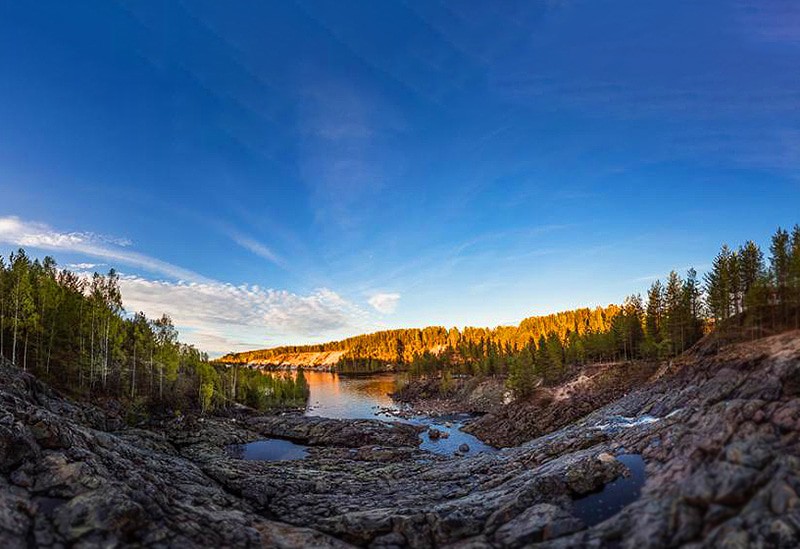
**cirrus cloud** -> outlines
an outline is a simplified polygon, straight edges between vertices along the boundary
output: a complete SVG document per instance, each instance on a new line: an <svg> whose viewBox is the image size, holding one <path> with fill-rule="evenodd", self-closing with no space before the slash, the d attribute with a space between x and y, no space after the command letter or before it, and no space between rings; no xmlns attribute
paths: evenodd
<svg viewBox="0 0 800 549"><path fill-rule="evenodd" d="M186 269L126 248L131 242L87 232L60 232L45 224L23 220L14 216L0 217L0 243L41 250L67 252L101 259L107 263L73 262L67 266L88 278L90 270L102 265L123 265L166 276L171 280L157 280L124 272L119 279L125 309L130 312L141 311L153 319L169 313L181 334L181 341L192 344L213 355L274 345L319 342L346 336L370 326L370 318L365 311L328 288L320 288L303 295L284 290L264 288L256 285L234 285L208 278ZM270 250L245 241L242 245L275 262L281 263L279 256L270 257Z"/></svg>
<svg viewBox="0 0 800 549"><path fill-rule="evenodd" d="M63 232L55 230L43 223L26 221L14 216L0 217L0 242L17 246L53 251L71 252L122 264L182 280L208 281L208 279L192 271L129 249L131 242L126 239L120 239L89 232Z"/></svg>

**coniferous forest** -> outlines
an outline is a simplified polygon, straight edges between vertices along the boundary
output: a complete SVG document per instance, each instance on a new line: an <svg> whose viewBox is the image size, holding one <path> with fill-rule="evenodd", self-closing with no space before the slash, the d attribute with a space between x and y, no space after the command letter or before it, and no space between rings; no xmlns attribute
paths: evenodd
<svg viewBox="0 0 800 549"><path fill-rule="evenodd" d="M772 237L768 258L752 240L734 249L724 245L702 281L693 269L683 276L673 271L665 281L655 280L645 295L631 295L620 305L580 309L524 319L518 326L405 329L384 331L320 345L286 347L228 355L213 363L195 347L179 343L177 331L168 315L149 320L143 313L130 314L123 309L118 274L112 269L108 274L89 277L58 268L53 258L33 259L21 249L0 260L0 356L71 394L90 398L115 397L130 401L132 410L214 410L239 402L258 408L303 403L309 391L303 376L265 373L237 366L252 361L265 361L282 353L344 351L337 370L350 374L384 370L389 365L406 369L416 376L446 375L507 376L509 387L522 396L539 383L558 383L573 366L589 363L646 359L663 359L679 355L712 330L715 337L757 338L783 326L800 326L800 225L790 232L780 228Z"/></svg>
<svg viewBox="0 0 800 549"><path fill-rule="evenodd" d="M96 400L111 397L127 402L132 419L156 412L211 411L227 407L236 402L261 409L277 406L305 405L308 389L303 376L269 374L245 368L224 366L210 363L206 354L178 340L178 333L168 315L149 320L143 313L128 314L123 308L118 275L113 269L105 275L96 273L89 277L58 268L53 258L32 259L22 248L5 259L0 256L0 356L22 369L35 374L55 387L75 396Z"/></svg>
<svg viewBox="0 0 800 549"><path fill-rule="evenodd" d="M447 374L507 376L509 386L520 395L526 394L538 383L557 383L573 366L597 362L665 359L679 355L712 331L715 338L756 338L786 327L800 327L800 225L790 231L780 229L772 236L768 260L756 242L749 241L734 249L724 244L708 272L701 280L693 268L682 276L673 270L664 281L655 280L644 297L638 294L627 297L621 305L580 309L524 319L518 326L500 326L493 329L468 327L462 329L433 326L422 329L388 330L318 345L282 347L228 355L220 360L231 363L266 362L285 353L344 351L336 369L347 374L385 370L389 365L408 369L412 375L425 376Z"/></svg>

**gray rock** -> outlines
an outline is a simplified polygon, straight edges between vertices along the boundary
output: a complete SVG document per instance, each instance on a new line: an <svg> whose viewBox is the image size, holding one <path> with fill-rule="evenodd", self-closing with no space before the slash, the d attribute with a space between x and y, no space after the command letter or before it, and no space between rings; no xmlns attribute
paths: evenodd
<svg viewBox="0 0 800 549"><path fill-rule="evenodd" d="M400 423L243 414L239 421L210 417L199 423L188 419L130 430L91 405L71 403L17 369L0 366L0 547L51 546L110 546L343 547L524 546L535 542L544 547L662 546L688 544L711 547L797 546L800 541L800 451L800 406L793 372L800 367L800 339L795 333L683 358L623 396L589 406L576 420L497 454L471 454L459 457L433 455L418 448L421 428ZM622 451L643 456L648 477L640 498L603 522L587 527L571 514L573 497L595 491L629 471L614 455ZM307 459L281 462L243 461L226 453L226 445L279 436L311 446ZM652 414L657 420L605 432L597 427L616 417L634 418ZM509 416L508 421L525 421L524 416Z"/></svg>
<svg viewBox="0 0 800 549"><path fill-rule="evenodd" d="M533 506L497 530L494 535L495 540L504 547L519 547L575 532L582 527L580 522L558 506L546 503L542 503Z"/></svg>

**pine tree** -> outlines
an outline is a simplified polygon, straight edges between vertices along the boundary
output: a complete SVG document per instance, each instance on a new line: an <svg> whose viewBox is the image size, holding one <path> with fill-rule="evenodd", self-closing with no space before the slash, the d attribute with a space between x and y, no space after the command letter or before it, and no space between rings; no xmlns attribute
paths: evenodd
<svg viewBox="0 0 800 549"><path fill-rule="evenodd" d="M645 317L645 354L652 357L656 357L660 355L665 328L663 326L665 313L664 308L664 290L660 280L656 280L651 286L648 292L648 298Z"/></svg>
<svg viewBox="0 0 800 549"><path fill-rule="evenodd" d="M693 345L703 337L703 317L704 315L702 297L702 292L697 277L697 273L694 269L690 269L687 273L687 277L684 283L683 292L684 309L687 315L687 348Z"/></svg>
<svg viewBox="0 0 800 549"><path fill-rule="evenodd" d="M687 312L685 308L684 291L683 282L677 272L671 271L668 277L665 293L666 322L670 353L676 355L684 350L685 346L687 322Z"/></svg>
<svg viewBox="0 0 800 549"><path fill-rule="evenodd" d="M26 318L25 311L33 307L30 301L29 260L23 249L20 249L16 254L12 253L10 256L12 286L13 330L11 362L17 366L18 362L17 348L18 350L18 339L25 327L26 323Z"/></svg>
<svg viewBox="0 0 800 549"><path fill-rule="evenodd" d="M155 339L156 345L155 354L156 362L159 368L159 399L163 399L164 379L169 382L174 381L177 371L178 362L177 333L169 316L165 314L160 318L153 322L152 328L155 333ZM234 378L233 385L232 398L235 400L238 396L236 384L238 373L238 367L236 367L233 374Z"/></svg>
<svg viewBox="0 0 800 549"><path fill-rule="evenodd" d="M743 293L742 295L740 268L740 259L737 251L731 251L728 263L728 270L730 299L731 315L734 316L739 314L742 309Z"/></svg>
<svg viewBox="0 0 800 549"><path fill-rule="evenodd" d="M0 363L4 357L5 359L5 327L6 305L7 301L6 296L6 273L7 269L3 259L0 255Z"/></svg>
<svg viewBox="0 0 800 549"><path fill-rule="evenodd" d="M510 358L508 385L512 390L517 398L524 398L530 395L534 390L536 383L536 377L534 355L529 347L525 347L516 355Z"/></svg>
<svg viewBox="0 0 800 549"><path fill-rule="evenodd" d="M752 240L747 242L740 248L738 253L739 261L739 274L741 291L745 297L752 287L763 277L765 270L763 252Z"/></svg>
<svg viewBox="0 0 800 549"><path fill-rule="evenodd" d="M617 342L617 348L621 350L623 359L626 360L636 358L639 354L640 348L644 335L643 324L644 310L640 294L627 297L619 314L615 316L612 322L612 330Z"/></svg>
<svg viewBox="0 0 800 549"><path fill-rule="evenodd" d="M800 225L795 225L792 232L790 248L791 255L789 265L789 275L790 299L794 312L795 328L800 328Z"/></svg>
<svg viewBox="0 0 800 549"><path fill-rule="evenodd" d="M723 245L722 249L713 261L712 268L705 278L708 307L714 319L719 323L726 321L731 315L731 291L729 267L731 254L730 249L727 245Z"/></svg>
<svg viewBox="0 0 800 549"><path fill-rule="evenodd" d="M779 321L786 322L787 313L790 299L790 290L789 285L791 258L791 254L789 236L788 232L779 227L772 239L770 250L771 252L771 273L781 316Z"/></svg>

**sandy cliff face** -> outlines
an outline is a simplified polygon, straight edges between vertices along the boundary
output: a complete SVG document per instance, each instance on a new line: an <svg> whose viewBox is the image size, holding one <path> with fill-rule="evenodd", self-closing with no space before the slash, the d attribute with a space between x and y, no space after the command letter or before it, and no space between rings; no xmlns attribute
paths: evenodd
<svg viewBox="0 0 800 549"><path fill-rule="evenodd" d="M251 362L250 365L294 368L302 367L313 369L323 369L328 370L333 369L340 359L345 353L345 351L329 351L327 352L312 352L290 353L279 354L268 359L258 360Z"/></svg>

